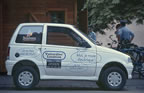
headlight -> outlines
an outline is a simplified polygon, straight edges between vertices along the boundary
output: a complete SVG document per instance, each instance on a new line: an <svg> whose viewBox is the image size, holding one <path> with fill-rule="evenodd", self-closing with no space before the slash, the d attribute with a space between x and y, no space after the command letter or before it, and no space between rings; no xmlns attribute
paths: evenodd
<svg viewBox="0 0 144 93"><path fill-rule="evenodd" d="M132 60L129 56L128 61L128 63L132 63Z"/></svg>

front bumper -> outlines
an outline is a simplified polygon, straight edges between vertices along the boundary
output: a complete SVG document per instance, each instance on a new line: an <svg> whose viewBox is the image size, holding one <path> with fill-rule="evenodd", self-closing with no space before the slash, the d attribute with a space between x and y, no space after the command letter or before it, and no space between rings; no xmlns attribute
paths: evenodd
<svg viewBox="0 0 144 93"><path fill-rule="evenodd" d="M132 79L132 73L133 69L128 69L128 79Z"/></svg>
<svg viewBox="0 0 144 93"><path fill-rule="evenodd" d="M130 65L129 63L127 68L126 66L128 77L128 79L132 79L133 66L132 62Z"/></svg>

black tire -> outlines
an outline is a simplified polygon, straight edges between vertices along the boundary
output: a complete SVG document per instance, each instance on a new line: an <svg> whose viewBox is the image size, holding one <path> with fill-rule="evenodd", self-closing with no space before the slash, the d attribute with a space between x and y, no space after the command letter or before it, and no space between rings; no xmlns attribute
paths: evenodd
<svg viewBox="0 0 144 93"><path fill-rule="evenodd" d="M101 89L103 89L103 86L101 82L100 81L96 81L97 86Z"/></svg>
<svg viewBox="0 0 144 93"><path fill-rule="evenodd" d="M16 87L22 89L28 89L33 88L37 83L38 85L39 79L39 75L37 71L36 73L36 71L33 67L29 66L25 66L21 67L17 69L16 70L14 74L13 75L13 80Z"/></svg>
<svg viewBox="0 0 144 93"><path fill-rule="evenodd" d="M120 90L125 86L127 77L124 71L118 67L110 67L106 69L105 69L101 75L99 81L100 79L99 83L100 81L104 89L111 90Z"/></svg>

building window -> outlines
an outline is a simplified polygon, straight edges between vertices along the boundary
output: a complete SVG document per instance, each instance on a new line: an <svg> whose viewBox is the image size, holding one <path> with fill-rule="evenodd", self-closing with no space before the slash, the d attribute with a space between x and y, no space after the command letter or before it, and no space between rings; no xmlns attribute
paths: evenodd
<svg viewBox="0 0 144 93"><path fill-rule="evenodd" d="M50 22L53 23L65 23L65 12L63 11L50 11L46 14L50 17Z"/></svg>

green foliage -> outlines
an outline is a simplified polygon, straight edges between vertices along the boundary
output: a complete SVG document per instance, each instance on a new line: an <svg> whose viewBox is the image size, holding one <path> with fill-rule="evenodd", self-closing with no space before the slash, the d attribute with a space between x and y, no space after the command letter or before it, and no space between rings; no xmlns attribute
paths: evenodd
<svg viewBox="0 0 144 93"><path fill-rule="evenodd" d="M104 29L111 29L113 25L120 21L120 20L124 19L128 21L129 24L130 22L131 24L132 20L137 20L135 21L139 24L143 24L144 16L144 0L87 0L84 6L84 9L88 9L89 14L88 15L88 19L89 23L88 24L92 26L93 26L93 28L95 32L99 32L103 34L104 34Z"/></svg>

